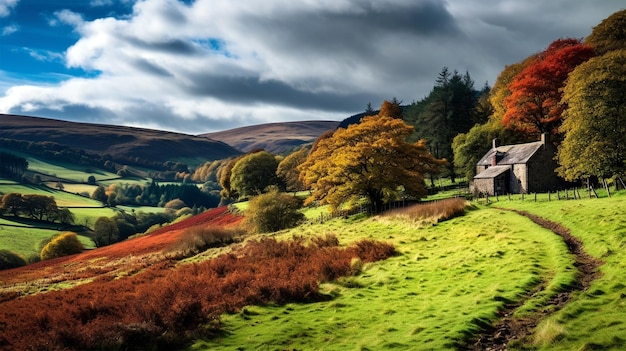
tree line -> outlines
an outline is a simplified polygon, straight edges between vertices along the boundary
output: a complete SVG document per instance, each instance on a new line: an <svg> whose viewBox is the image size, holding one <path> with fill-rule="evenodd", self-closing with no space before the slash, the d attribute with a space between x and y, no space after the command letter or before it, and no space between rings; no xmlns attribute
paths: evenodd
<svg viewBox="0 0 626 351"><path fill-rule="evenodd" d="M28 163L26 159L9 153L4 152L0 152L0 176L2 176L13 179L20 179L28 167Z"/></svg>
<svg viewBox="0 0 626 351"><path fill-rule="evenodd" d="M0 214L6 214L14 216L25 216L36 220L53 222L57 222L65 224L72 224L74 221L74 215L66 208L59 208L56 203L54 197L50 196L31 194L7 193L2 198L0 202Z"/></svg>

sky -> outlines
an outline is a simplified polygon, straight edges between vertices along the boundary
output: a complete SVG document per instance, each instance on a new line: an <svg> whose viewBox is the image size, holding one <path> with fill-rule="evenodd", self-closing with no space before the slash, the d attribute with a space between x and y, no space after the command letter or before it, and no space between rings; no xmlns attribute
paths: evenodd
<svg viewBox="0 0 626 351"><path fill-rule="evenodd" d="M567 37L584 38L606 17L626 7L623 0L324 0L38 0L0 0L0 113L36 116L83 122L123 125L198 134L264 123L309 120L340 120L364 111L369 102L375 109L386 99L396 98L406 104L421 100L429 93L443 67L470 74L478 90L486 83L492 85L504 67L543 50L554 40Z"/></svg>

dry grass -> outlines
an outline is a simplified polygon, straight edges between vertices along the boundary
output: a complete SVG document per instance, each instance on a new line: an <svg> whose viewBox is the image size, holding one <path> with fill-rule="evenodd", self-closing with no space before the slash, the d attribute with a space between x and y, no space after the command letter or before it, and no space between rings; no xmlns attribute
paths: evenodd
<svg viewBox="0 0 626 351"><path fill-rule="evenodd" d="M464 214L465 210L472 205L463 198L453 198L444 200L415 205L405 208L397 209L387 212L380 217L384 218L399 219L416 224L432 224L447 220Z"/></svg>

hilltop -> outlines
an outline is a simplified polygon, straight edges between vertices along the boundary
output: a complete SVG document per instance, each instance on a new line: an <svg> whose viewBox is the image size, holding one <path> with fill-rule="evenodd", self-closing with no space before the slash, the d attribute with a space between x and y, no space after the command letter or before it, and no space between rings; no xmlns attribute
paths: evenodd
<svg viewBox="0 0 626 351"><path fill-rule="evenodd" d="M137 158L154 162L184 162L191 165L211 160L227 158L242 153L224 142L202 137L165 131L112 125L82 123L27 116L0 114L0 138L38 142L51 142L101 155L110 155L114 158Z"/></svg>
<svg viewBox="0 0 626 351"><path fill-rule="evenodd" d="M244 152L248 152L257 149L262 149L275 154L286 154L303 145L314 142L321 134L327 131L336 129L341 122L335 121L303 121L301 122L271 123L242 127L218 132L201 134L200 136L224 142Z"/></svg>

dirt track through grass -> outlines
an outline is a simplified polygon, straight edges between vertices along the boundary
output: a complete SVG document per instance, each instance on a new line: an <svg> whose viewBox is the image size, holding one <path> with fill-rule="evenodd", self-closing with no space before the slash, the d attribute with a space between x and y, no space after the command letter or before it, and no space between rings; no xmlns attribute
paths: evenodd
<svg viewBox="0 0 626 351"><path fill-rule="evenodd" d="M553 297L548 303L555 308L539 310L527 317L518 318L514 314L515 310L523 305L524 301L509 305L500 313L504 316L491 330L479 336L470 349L474 350L485 350L494 351L505 350L511 341L520 341L527 344L526 338L530 337L534 328L538 325L539 321L546 317L549 313L553 313L561 309L570 299L574 291L584 291L588 289L593 281L600 276L598 268L603 262L585 252L581 241L572 235L568 229L560 224L525 211L510 209L498 208L504 210L508 210L528 218L537 224L549 230L562 237L567 246L569 251L574 257L578 271L578 276L575 284Z"/></svg>

